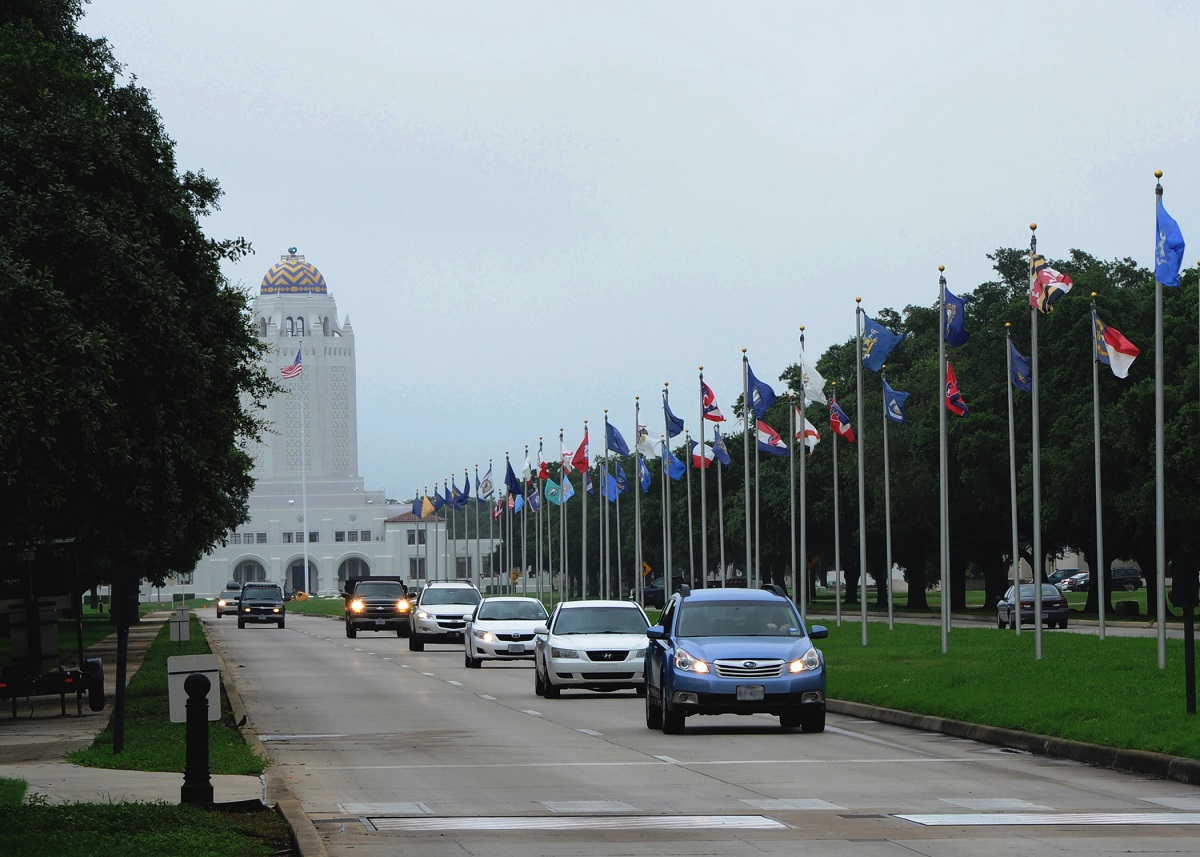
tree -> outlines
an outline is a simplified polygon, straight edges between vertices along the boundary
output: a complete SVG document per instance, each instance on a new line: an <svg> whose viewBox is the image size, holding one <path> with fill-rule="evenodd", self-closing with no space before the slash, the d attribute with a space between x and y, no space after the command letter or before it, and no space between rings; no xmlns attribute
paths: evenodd
<svg viewBox="0 0 1200 857"><path fill-rule="evenodd" d="M219 264L250 251L243 240L213 241L203 234L199 219L217 207L220 187L203 173L177 173L174 150L147 91L121 79L122 70L105 42L78 33L79 0L10 0L0 7L0 211L0 307L8 329L0 348L0 502L7 511L0 524L0 544L13 553L67 539L75 545L80 569L95 582L120 570L154 580L173 570L189 571L205 550L246 519L252 461L245 447L262 429L254 408L275 389L261 365L262 349L249 324L246 296L226 281Z"/></svg>

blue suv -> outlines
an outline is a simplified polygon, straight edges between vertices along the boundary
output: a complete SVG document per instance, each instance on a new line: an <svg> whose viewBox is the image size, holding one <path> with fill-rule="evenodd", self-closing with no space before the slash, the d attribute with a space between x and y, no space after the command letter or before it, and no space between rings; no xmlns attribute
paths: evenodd
<svg viewBox="0 0 1200 857"><path fill-rule="evenodd" d="M706 589L693 592L685 585L666 603L659 624L649 628L645 664L647 727L669 734L683 733L685 717L701 714L777 714L781 726L814 733L824 731L826 679L823 655L811 642L828 636L827 628L816 624L807 630L795 606L780 587L769 584L760 589Z"/></svg>

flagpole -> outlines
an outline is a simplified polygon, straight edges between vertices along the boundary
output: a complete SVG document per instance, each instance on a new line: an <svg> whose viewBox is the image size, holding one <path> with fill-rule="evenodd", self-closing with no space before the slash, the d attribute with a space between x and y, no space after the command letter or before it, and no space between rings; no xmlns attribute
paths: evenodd
<svg viewBox="0 0 1200 857"><path fill-rule="evenodd" d="M564 435L564 427L560 427L560 457L563 461L560 465L560 483L560 525L559 542L560 564L560 576L558 586L558 593L559 601L565 600L564 588L567 584L567 565L565 517L566 495L565 483L568 477L563 453L565 436Z"/></svg>
<svg viewBox="0 0 1200 857"><path fill-rule="evenodd" d="M1097 581L1098 636L1101 640L1105 639L1104 571L1105 567L1104 553L1101 467L1099 381L1099 355L1100 337L1096 302L1097 292L1091 292L1091 300L1093 345L1092 350L1094 457L1096 552Z"/></svg>
<svg viewBox="0 0 1200 857"><path fill-rule="evenodd" d="M707 552L707 514L706 491L706 471L708 467L708 461L704 447L705 439L704 429L705 417L703 374L703 365L699 365L699 372L701 405L699 425L700 429L700 445L701 457L703 464L700 470L701 506L701 562L703 587L708 588L707 575L709 570Z"/></svg>
<svg viewBox="0 0 1200 857"><path fill-rule="evenodd" d="M694 562L694 528L692 494L692 480L691 473L694 466L694 457L691 450L690 432L685 428L684 433L684 447L687 455L686 470L687 505L688 515L688 543L689 569L688 578L692 585L696 586Z"/></svg>
<svg viewBox="0 0 1200 857"><path fill-rule="evenodd" d="M415 579L417 589L423 585L421 581L428 581L428 526L425 520L424 503L428 498L427 484L421 494L422 500L422 512L420 516L418 533L417 556L418 560ZM425 545L424 565L421 561L421 547L423 541Z"/></svg>
<svg viewBox="0 0 1200 857"><path fill-rule="evenodd" d="M1007 393L1009 440L1010 468L1011 556L1013 567L1013 590L1019 604L1020 576L1019 571L1017 490L1014 402L1013 388L1012 335L1010 322L1006 322L1006 359L1008 371L1008 389ZM1021 632L1021 625L1018 606L1014 627L1015 633L1019 636Z"/></svg>
<svg viewBox="0 0 1200 857"><path fill-rule="evenodd" d="M522 595L528 597L528 572L527 529L528 505L528 484L525 480L525 474L523 470L522 477L522 487L525 492L521 512L521 523L522 547L521 554L522 562L521 573ZM528 462L529 447L527 443L524 448L525 452L525 461Z"/></svg>
<svg viewBox="0 0 1200 857"><path fill-rule="evenodd" d="M1165 421L1163 380L1164 374L1164 326L1163 285L1159 283L1156 269L1155 286L1155 466L1156 472L1155 507L1156 555L1156 620L1158 644L1158 668L1166 669L1166 648L1165 572L1166 562L1165 539L1164 456L1164 425ZM1156 218L1163 191L1161 183L1162 170L1155 170Z"/></svg>
<svg viewBox="0 0 1200 857"><path fill-rule="evenodd" d="M671 589L671 579L673 575L671 495L670 452L671 433L667 415L667 409L669 402L669 382L664 380L662 393L664 405L663 415L665 432L664 437L664 451L663 460L665 477L663 481L665 501L664 512L664 558L666 566L664 573L664 598Z"/></svg>
<svg viewBox="0 0 1200 857"><path fill-rule="evenodd" d="M863 365L862 361L863 319L864 312L861 307L861 297L856 297L856 333L857 337L856 360L857 412L859 416L859 431L857 439L858 451L859 556L860 562L860 605L862 646L866 646L868 642L867 611L867 593L865 479L865 420L863 404Z"/></svg>
<svg viewBox="0 0 1200 857"><path fill-rule="evenodd" d="M789 433L791 439L789 443L789 496L790 518L791 560L791 583L793 600L799 604L800 596L797 586L798 579L797 574L796 510L795 497L796 484L795 465L796 413L794 393L789 393Z"/></svg>
<svg viewBox="0 0 1200 857"><path fill-rule="evenodd" d="M1034 594L1035 659L1040 660L1042 656L1042 610L1041 583L1044 570L1042 547L1040 441L1040 400L1038 337L1038 323L1039 309L1031 304L1031 358L1032 408L1031 412L1033 507L1033 552L1032 575ZM1037 223L1031 223L1030 264L1030 293L1033 294L1035 256L1037 243L1036 234ZM1018 604L1017 621L1020 621Z"/></svg>
<svg viewBox="0 0 1200 857"><path fill-rule="evenodd" d="M544 459L543 438L539 435L538 475L535 479L535 489L538 493L538 507L536 511L536 570L537 574L536 581L536 595L540 601L543 596L543 570L545 559L543 552L543 526L544 522L542 511L544 500L544 488L545 482L541 479L542 465Z"/></svg>
<svg viewBox="0 0 1200 857"><path fill-rule="evenodd" d="M588 566L587 555L587 527L586 516L587 496L586 485L589 474L590 462L587 467L580 471L581 481L581 566L580 570L581 580L581 600L587 600L587 570ZM585 418L584 422L585 436L585 459L588 452L586 445L588 437L588 422Z"/></svg>
<svg viewBox="0 0 1200 857"><path fill-rule="evenodd" d="M756 414L755 424L754 479L754 526L755 544L754 577L748 581L748 585L761 586L762 578L761 553L761 508L760 485L760 459L757 440L758 439L757 426L758 419Z"/></svg>
<svg viewBox="0 0 1200 857"><path fill-rule="evenodd" d="M883 399L883 450L885 505L885 542L886 586L888 605L888 630L894 630L894 606L892 586L893 568L890 493L889 427L888 402L884 385L886 381L886 364L882 365L880 374Z"/></svg>
<svg viewBox="0 0 1200 857"><path fill-rule="evenodd" d="M832 461L834 517L835 578L834 583L836 625L840 627L842 619L841 576L840 511L839 511L837 438L840 433L834 429L831 433L833 463ZM836 381L831 381L834 391L830 398L836 403Z"/></svg>
<svg viewBox="0 0 1200 857"><path fill-rule="evenodd" d="M938 352L940 387L939 424L939 463L940 501L939 506L941 623L941 645L943 654L948 651L948 635L951 615L950 604L948 511L947 434L946 394L947 382L945 342L946 326L946 282L943 265L939 265L939 314L941 329L939 337Z"/></svg>
<svg viewBox="0 0 1200 857"><path fill-rule="evenodd" d="M494 556L495 552L494 537L494 509L488 508L489 534L489 580L495 580L495 567ZM489 459L488 473L491 474L493 461ZM490 496L489 501L488 506L491 507ZM482 574L482 567L480 573Z"/></svg>
<svg viewBox="0 0 1200 857"><path fill-rule="evenodd" d="M305 591L309 591L311 587L308 546L310 535L308 527L307 504L307 473L308 455L306 433L306 427L308 404L308 387L307 378L301 373L301 461L302 493L302 510L304 534L303 545L303 580ZM299 348L302 353L303 340L300 339Z"/></svg>
<svg viewBox="0 0 1200 857"><path fill-rule="evenodd" d="M605 496L612 492L608 482L609 476L609 464L608 459L610 452L608 444L609 433L608 408L603 409L605 446L603 456L600 460L600 470L601 496L605 501L601 506L600 524L602 561L601 566L604 576L602 588L603 597L607 599L611 597L611 553L609 519L610 506L614 498Z"/></svg>
<svg viewBox="0 0 1200 857"><path fill-rule="evenodd" d="M620 488L618 485L616 493L614 515L615 513L615 526L614 526L616 546L616 561L615 566L616 572L614 582L614 591L610 591L610 598L620 599L622 574L621 571L621 542L620 519Z"/></svg>
<svg viewBox="0 0 1200 857"><path fill-rule="evenodd" d="M751 444L757 436L756 432L752 433L750 421L751 405L748 378L749 368L746 353L747 349L742 347L744 394L743 400L745 429L744 458L744 491L745 517L745 542L746 546L745 575L748 584L750 586L752 571L751 507L750 502L750 465L749 460Z"/></svg>
<svg viewBox="0 0 1200 857"><path fill-rule="evenodd" d="M642 456L639 445L641 439L640 408L640 397L635 394L635 436L634 455L635 485L633 489L635 508L635 550L633 584L633 593L638 603L642 603L643 561L642 534L641 527L641 508L640 504Z"/></svg>
<svg viewBox="0 0 1200 857"><path fill-rule="evenodd" d="M608 504L605 496L607 473L607 451L596 458L597 480L601 486L599 494L602 501L599 507L597 536L599 552L597 594L601 598L608 598L609 577L607 567L608 535L606 525L606 514L608 510Z"/></svg>
<svg viewBox="0 0 1200 857"><path fill-rule="evenodd" d="M475 508L475 532L476 560L473 578L477 589L482 589L482 585L481 572L482 568L481 547L481 530L479 520L479 507L481 502L479 485L478 464L476 462L475 467L476 497Z"/></svg>
<svg viewBox="0 0 1200 857"><path fill-rule="evenodd" d="M718 488L718 520L720 555L720 568L719 573L720 587L724 589L726 582L726 568L725 545L723 517L723 478L721 468L719 465L717 470Z"/></svg>
<svg viewBox="0 0 1200 857"><path fill-rule="evenodd" d="M809 589L807 554L806 471L808 452L807 443L803 443L800 464L800 497L799 501L800 511L799 555L801 579L801 590L800 611L802 619L807 620L807 612ZM800 345L802 368L800 405L799 412L803 431L807 432L807 423L805 413L805 406L807 393L804 375L806 374L804 359L804 325L800 325Z"/></svg>

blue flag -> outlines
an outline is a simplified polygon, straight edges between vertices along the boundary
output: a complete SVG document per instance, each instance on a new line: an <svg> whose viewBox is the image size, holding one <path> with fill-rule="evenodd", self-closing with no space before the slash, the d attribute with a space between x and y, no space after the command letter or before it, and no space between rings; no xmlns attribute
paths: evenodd
<svg viewBox="0 0 1200 857"><path fill-rule="evenodd" d="M584 480L586 488L586 494L594 496L594 491L589 469L589 471L584 472Z"/></svg>
<svg viewBox="0 0 1200 857"><path fill-rule="evenodd" d="M540 509L540 498L538 489L535 487L531 492L528 498L528 505L533 512L538 512Z"/></svg>
<svg viewBox="0 0 1200 857"><path fill-rule="evenodd" d="M667 430L670 437L678 436L684 429L684 421L673 414L670 408L667 394L664 390L663 397L663 401L665 420Z"/></svg>
<svg viewBox="0 0 1200 857"><path fill-rule="evenodd" d="M648 493L651 485L651 477L644 458L639 457L638 462L639 476L641 485L644 493Z"/></svg>
<svg viewBox="0 0 1200 857"><path fill-rule="evenodd" d="M510 461L506 460L506 466L505 485L509 493L513 495L523 496L524 492L523 485L514 472Z"/></svg>
<svg viewBox="0 0 1200 857"><path fill-rule="evenodd" d="M1029 360L1020 354L1010 340L1009 342L1012 367L1011 372L1011 382L1014 388L1027 392L1032 392L1031 366Z"/></svg>
<svg viewBox="0 0 1200 857"><path fill-rule="evenodd" d="M715 433L713 445L713 450L715 458L726 466L731 466L731 459L726 448L722 437L719 432L719 429L715 429Z"/></svg>
<svg viewBox="0 0 1200 857"><path fill-rule="evenodd" d="M863 360L863 366L874 372L880 372L891 351L905 338L905 334L896 334L869 317L864 316L864 328L862 340Z"/></svg>
<svg viewBox="0 0 1200 857"><path fill-rule="evenodd" d="M630 451L627 444L616 427L606 421L606 444L609 451L615 452L621 455L629 455Z"/></svg>
<svg viewBox="0 0 1200 857"><path fill-rule="evenodd" d="M433 501L433 511L436 512L440 510L446 504L446 500L437 490L435 485L435 489Z"/></svg>
<svg viewBox="0 0 1200 857"><path fill-rule="evenodd" d="M903 424L906 422L904 409L906 401L910 394L906 392L897 392L892 389L884 379L883 387L886 415L895 422Z"/></svg>
<svg viewBox="0 0 1200 857"><path fill-rule="evenodd" d="M684 477L687 469L685 464L674 455L673 451L667 450L668 459L664 458L664 466L669 466L669 475L672 480L677 481Z"/></svg>
<svg viewBox="0 0 1200 857"><path fill-rule="evenodd" d="M512 511L514 515L521 512L524 507L525 503L523 495L515 495L513 501Z"/></svg>
<svg viewBox="0 0 1200 857"><path fill-rule="evenodd" d="M1155 274L1157 282L1168 287L1178 287L1180 283L1179 274L1185 249L1185 243L1178 225L1174 219L1165 211L1160 194L1157 206L1155 254Z"/></svg>
<svg viewBox="0 0 1200 857"><path fill-rule="evenodd" d="M492 468L490 464L488 470L481 483L477 480L476 488L477 492L477 497L482 500L491 500L494 493L494 487L492 479Z"/></svg>
<svg viewBox="0 0 1200 857"><path fill-rule="evenodd" d="M606 473L603 477L601 491L602 496L611 502L615 502L620 492L619 486L614 476L610 473Z"/></svg>
<svg viewBox="0 0 1200 857"><path fill-rule="evenodd" d="M411 512L414 516L420 517L421 513L421 499L419 493L415 497L412 505Z"/></svg>
<svg viewBox="0 0 1200 857"><path fill-rule="evenodd" d="M969 336L964 327L964 317L966 300L953 295L949 290L944 290L945 300L944 339L947 344L953 347L960 347L967 342Z"/></svg>
<svg viewBox="0 0 1200 857"><path fill-rule="evenodd" d="M748 392L752 409L759 419L763 417L769 407L777 398L775 393L769 385L756 378L747 360L746 364Z"/></svg>
<svg viewBox="0 0 1200 857"><path fill-rule="evenodd" d="M560 486L551 479L547 479L544 484L545 486L544 491L547 500L555 505L562 505L563 499Z"/></svg>
<svg viewBox="0 0 1200 857"><path fill-rule="evenodd" d="M563 504L574 496L574 490L572 484L567 476L564 473L561 489L561 493Z"/></svg>
<svg viewBox="0 0 1200 857"><path fill-rule="evenodd" d="M629 485L627 477L620 463L621 462L614 462L615 466L615 477L618 488L621 493L629 491Z"/></svg>

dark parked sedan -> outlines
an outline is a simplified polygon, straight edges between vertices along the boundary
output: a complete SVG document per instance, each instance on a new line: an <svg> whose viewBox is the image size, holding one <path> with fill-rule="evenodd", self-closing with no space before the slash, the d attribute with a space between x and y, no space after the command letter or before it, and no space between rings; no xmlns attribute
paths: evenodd
<svg viewBox="0 0 1200 857"><path fill-rule="evenodd" d="M1040 620L1050 628L1059 627L1068 628L1068 605L1066 599L1055 585L1043 582L1041 596L1042 616ZM1035 595L1035 584L1021 584L1019 595L1020 620L1022 624L1030 624L1034 623ZM1015 628L1014 613L1014 587L1010 587L997 605L998 615L998 628L1004 629L1011 625Z"/></svg>

